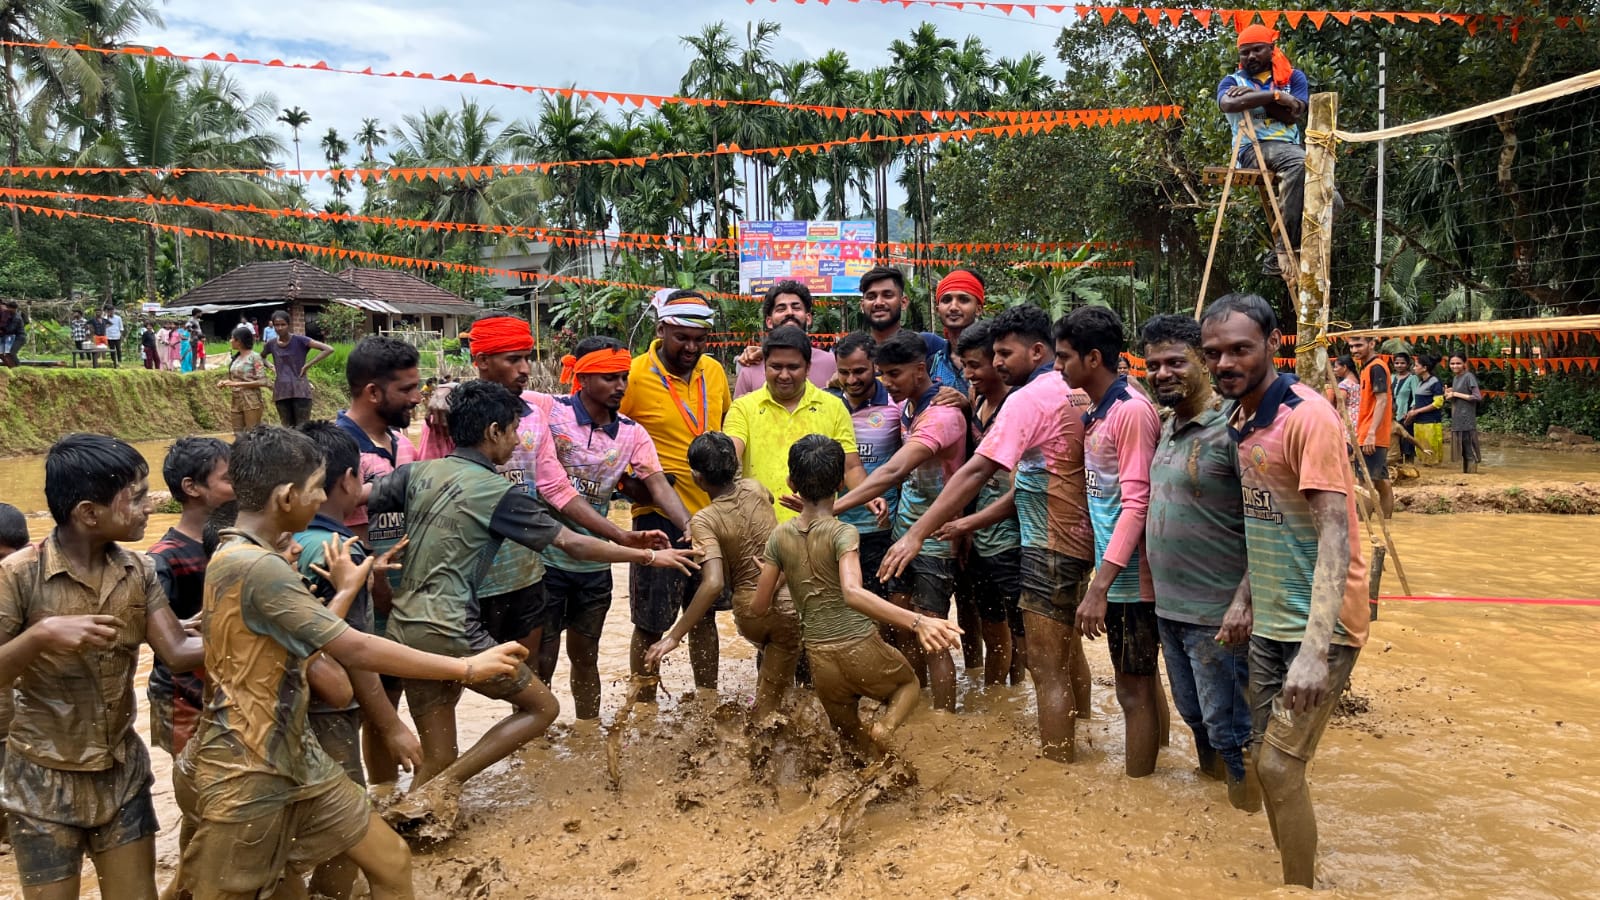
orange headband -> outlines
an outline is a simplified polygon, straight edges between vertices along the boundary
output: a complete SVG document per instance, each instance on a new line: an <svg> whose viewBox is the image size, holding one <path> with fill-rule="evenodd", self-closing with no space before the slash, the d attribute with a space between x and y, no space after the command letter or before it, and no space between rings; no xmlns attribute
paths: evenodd
<svg viewBox="0 0 1600 900"><path fill-rule="evenodd" d="M941 297L946 293L952 291L959 291L973 296L981 305L985 300L985 289L976 276L969 272L962 270L957 270L949 273L939 282L936 288L936 297Z"/></svg>
<svg viewBox="0 0 1600 900"><path fill-rule="evenodd" d="M577 376L589 374L607 374L630 371L631 365L631 355L628 350L621 348L609 348L591 351L581 358L577 358L569 354L562 358L562 371L560 379L562 384L572 384L574 393L578 392Z"/></svg>
<svg viewBox="0 0 1600 900"><path fill-rule="evenodd" d="M1273 83L1278 88L1288 87L1293 71L1292 65L1282 50L1275 45L1280 36L1277 31L1259 23L1250 25L1240 31L1238 38L1238 46L1242 47L1251 44L1273 44L1271 67Z"/></svg>

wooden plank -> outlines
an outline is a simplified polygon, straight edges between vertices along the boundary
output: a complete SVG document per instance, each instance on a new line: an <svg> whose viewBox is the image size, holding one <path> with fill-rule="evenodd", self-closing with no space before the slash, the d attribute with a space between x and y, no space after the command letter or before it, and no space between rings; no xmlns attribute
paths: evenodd
<svg viewBox="0 0 1600 900"><path fill-rule="evenodd" d="M1221 184L1225 183L1230 172L1235 183L1243 186L1260 184L1267 173L1259 169L1234 168L1225 166L1207 166L1202 169L1202 183L1209 184Z"/></svg>

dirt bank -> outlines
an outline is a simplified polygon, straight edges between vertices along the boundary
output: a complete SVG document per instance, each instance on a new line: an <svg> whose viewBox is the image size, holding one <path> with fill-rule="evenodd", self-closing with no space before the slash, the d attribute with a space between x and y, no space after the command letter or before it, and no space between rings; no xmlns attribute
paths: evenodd
<svg viewBox="0 0 1600 900"><path fill-rule="evenodd" d="M0 371L0 456L42 452L63 435L78 431L110 433L130 442L227 430L230 393L216 386L226 375L217 371L190 373L157 372L140 369L60 369L24 368ZM316 415L329 417L349 399L318 387ZM264 419L275 422L275 414L269 410Z"/></svg>

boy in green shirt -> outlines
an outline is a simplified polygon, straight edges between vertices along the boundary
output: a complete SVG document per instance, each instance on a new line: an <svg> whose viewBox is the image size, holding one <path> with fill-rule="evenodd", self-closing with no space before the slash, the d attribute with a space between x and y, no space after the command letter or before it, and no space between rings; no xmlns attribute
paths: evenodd
<svg viewBox="0 0 1600 900"><path fill-rule="evenodd" d="M921 684L903 655L880 638L878 621L912 632L928 652L942 652L959 644L960 629L946 620L896 606L862 588L858 531L833 516L833 502L844 480L845 454L838 443L825 435L805 435L789 449L789 485L803 501L801 515L778 526L768 540L751 613L764 616L772 607L781 577L786 579L800 620L802 641L811 664L814 688L830 720L851 749L871 758L889 751L888 739L916 706ZM884 705L884 711L870 729L864 727L859 715L859 700L868 696Z"/></svg>

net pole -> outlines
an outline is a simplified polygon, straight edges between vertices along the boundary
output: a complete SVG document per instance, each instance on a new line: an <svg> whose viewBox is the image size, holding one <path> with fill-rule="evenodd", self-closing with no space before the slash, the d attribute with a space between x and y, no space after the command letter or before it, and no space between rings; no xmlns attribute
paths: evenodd
<svg viewBox="0 0 1600 900"><path fill-rule="evenodd" d="M1372 326L1378 327L1381 313L1381 286L1383 271L1385 184L1386 142L1380 140L1377 144L1376 215L1373 271ZM1378 59L1378 89L1377 112L1378 130L1386 128L1386 50L1380 49Z"/></svg>

